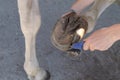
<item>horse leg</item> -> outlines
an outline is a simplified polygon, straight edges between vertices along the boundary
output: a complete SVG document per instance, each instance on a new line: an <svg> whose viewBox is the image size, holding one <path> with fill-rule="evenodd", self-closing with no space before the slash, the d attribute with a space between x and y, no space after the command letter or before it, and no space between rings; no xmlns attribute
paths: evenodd
<svg viewBox="0 0 120 80"><path fill-rule="evenodd" d="M83 15L86 19L88 23L88 28L87 32L91 32L93 29L95 25L97 20L106 8L110 6L110 5L116 1L117 0L95 0L95 1L91 8Z"/></svg>
<svg viewBox="0 0 120 80"><path fill-rule="evenodd" d="M40 27L41 22L41 18L39 10L39 7L38 0L18 0L18 6L20 18L21 29L24 35L25 39L25 49L26 47L25 54L25 58L24 69L28 76L29 80L46 80L47 74L45 70L39 67L39 65L38 61L36 57L36 52L35 47L36 39L36 35Z"/></svg>

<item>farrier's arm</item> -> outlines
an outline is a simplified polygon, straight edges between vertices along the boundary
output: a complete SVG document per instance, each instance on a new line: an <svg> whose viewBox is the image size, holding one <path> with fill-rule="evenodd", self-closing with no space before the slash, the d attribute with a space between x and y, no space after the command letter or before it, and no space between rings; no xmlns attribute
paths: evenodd
<svg viewBox="0 0 120 80"><path fill-rule="evenodd" d="M76 2L72 5L71 9L75 11L75 12L79 14L81 11L87 7L95 1L93 0L76 0Z"/></svg>

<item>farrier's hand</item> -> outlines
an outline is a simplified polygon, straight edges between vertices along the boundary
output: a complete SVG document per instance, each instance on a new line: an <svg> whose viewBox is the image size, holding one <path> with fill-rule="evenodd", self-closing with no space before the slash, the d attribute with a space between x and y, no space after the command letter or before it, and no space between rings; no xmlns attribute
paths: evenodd
<svg viewBox="0 0 120 80"><path fill-rule="evenodd" d="M120 39L120 24L115 24L117 25L114 25L110 27L106 28L101 28L103 29L98 30L93 33L87 38L85 39L84 50L92 50L90 51L98 50L102 51L106 50L112 46L114 42Z"/></svg>

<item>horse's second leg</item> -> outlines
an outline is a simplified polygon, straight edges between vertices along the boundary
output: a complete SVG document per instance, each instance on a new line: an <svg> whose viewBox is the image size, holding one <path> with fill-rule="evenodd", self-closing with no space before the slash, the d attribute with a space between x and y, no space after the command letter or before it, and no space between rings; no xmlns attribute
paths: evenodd
<svg viewBox="0 0 120 80"><path fill-rule="evenodd" d="M88 32L92 31L94 27L97 20L106 8L110 6L110 5L116 1L117 0L95 0L94 4L93 5L84 15L88 23L88 31L86 32Z"/></svg>
<svg viewBox="0 0 120 80"><path fill-rule="evenodd" d="M25 55L25 59L24 68L27 74L29 79L32 80L46 80L47 75L46 71L39 67L39 64L37 59L36 56L35 44L36 40L36 35L40 27L41 22L39 10L38 0L18 0L18 5L20 18L21 28L25 38L25 49L26 47Z"/></svg>

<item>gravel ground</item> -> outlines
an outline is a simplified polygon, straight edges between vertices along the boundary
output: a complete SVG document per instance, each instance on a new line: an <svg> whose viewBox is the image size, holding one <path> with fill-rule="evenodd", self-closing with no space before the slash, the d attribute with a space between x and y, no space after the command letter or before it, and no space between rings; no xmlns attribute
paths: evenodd
<svg viewBox="0 0 120 80"><path fill-rule="evenodd" d="M42 18L42 23L41 28L37 37L37 56L40 63L40 66L43 67L51 73L51 80L120 80L120 41L118 41L108 50L103 52L97 51L91 52L87 51L85 52L80 56L76 57L70 57L58 50L51 44L50 39L51 33L54 25L57 19L64 13L69 10L70 7L74 1L75 0L40 0L40 6ZM27 80L27 77L23 69L24 57L24 38L20 29L19 18L17 10L17 0L0 0L0 80ZM118 23L120 22L120 6L114 4L108 8L100 18L98 21L95 29L98 29L105 26L109 26L113 24Z"/></svg>

